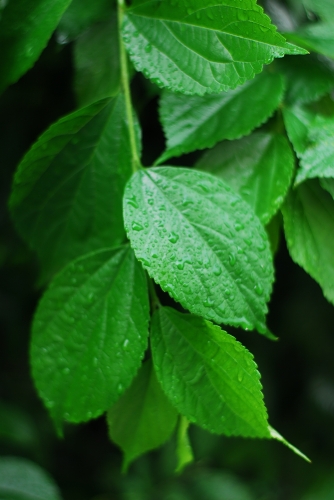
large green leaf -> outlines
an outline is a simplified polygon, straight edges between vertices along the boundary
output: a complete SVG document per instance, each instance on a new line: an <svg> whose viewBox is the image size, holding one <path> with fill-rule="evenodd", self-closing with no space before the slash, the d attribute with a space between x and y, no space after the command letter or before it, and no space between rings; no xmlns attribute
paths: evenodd
<svg viewBox="0 0 334 500"><path fill-rule="evenodd" d="M61 19L58 26L58 36L63 43L71 41L75 39L79 35L96 23L103 21L111 15L113 8L114 0L72 0L69 7L64 14Z"/></svg>
<svg viewBox="0 0 334 500"><path fill-rule="evenodd" d="M116 14L111 19L93 26L78 38L74 45L74 59L75 73L74 84L79 104L82 106L106 97L114 95L118 92L120 83L119 43L118 42L117 21Z"/></svg>
<svg viewBox="0 0 334 500"><path fill-rule="evenodd" d="M33 376L38 392L58 425L63 420L74 422L85 421L100 415L113 404L130 384L139 367L147 345L149 310L146 275L128 245L121 247L94 252L71 263L55 278L39 304L32 328L31 360Z"/></svg>
<svg viewBox="0 0 334 500"><path fill-rule="evenodd" d="M23 458L5 456L7 457L0 457L0 498L3 500L60 500L60 494L57 486L47 473L36 464Z"/></svg>
<svg viewBox="0 0 334 500"><path fill-rule="evenodd" d="M2 92L8 85L17 81L27 70L31 68L38 58L42 51L46 46L62 15L72 0L57 0L56 2L52 0L11 0L2 2L1 6L0 27L0 44L1 48L0 69L0 92Z"/></svg>
<svg viewBox="0 0 334 500"><path fill-rule="evenodd" d="M219 177L226 182L246 200L253 208L255 212L263 223L267 224L282 203L290 184L294 167L294 157L288 141L283 135L275 133L256 132L238 141L222 142L209 151L197 162L196 167Z"/></svg>
<svg viewBox="0 0 334 500"><path fill-rule="evenodd" d="M249 437L270 437L268 426L266 409L264 405L258 371L252 355L233 337L204 319L187 314L180 313L170 308L160 308L153 315L151 329L151 345L154 364L158 379L169 398L177 409L190 420L212 432Z"/></svg>
<svg viewBox="0 0 334 500"><path fill-rule="evenodd" d="M334 245L334 201L330 194L320 187L318 180L313 179L304 182L297 188L291 191L283 208L284 228L288 246L292 259L309 273L321 286L324 294L329 301L334 303L334 255L333 251Z"/></svg>
<svg viewBox="0 0 334 500"><path fill-rule="evenodd" d="M327 66L313 56L308 56L294 57L286 57L280 61L280 67L287 79L287 91L285 96L285 100L288 104L307 103L317 100L334 88L334 74Z"/></svg>
<svg viewBox="0 0 334 500"><path fill-rule="evenodd" d="M295 32L287 32L285 35L289 41L299 44L309 50L334 59L334 38L333 34L334 28L334 23L317 23L304 26Z"/></svg>
<svg viewBox="0 0 334 500"><path fill-rule="evenodd" d="M150 0L138 4L128 10L123 27L123 38L131 58L137 70L141 71L158 85L176 91L191 95L203 95L209 93L216 93L236 87L260 72L264 64L268 64L276 57L282 57L288 53L297 54L305 51L287 43L254 0L206 0L205 4L202 0Z"/></svg>
<svg viewBox="0 0 334 500"><path fill-rule="evenodd" d="M288 137L298 157L300 157L309 144L309 132L310 128L316 119L316 115L310 110L299 104L296 104L292 106L285 106L283 109L283 118Z"/></svg>
<svg viewBox="0 0 334 500"><path fill-rule="evenodd" d="M126 118L124 97L120 95L113 100L108 99L100 101L64 117L43 134L23 159L15 176L13 190L10 201L11 210L18 229L26 241L37 251L41 261L44 277L48 277L71 260L90 251L120 243L124 240L125 234L122 219L122 199L124 187L131 174L130 149Z"/></svg>
<svg viewBox="0 0 334 500"><path fill-rule="evenodd" d="M161 163L174 156L178 156L191 151L212 147L219 141L225 139L235 139L247 134L268 119L279 105L282 99L284 87L283 78L278 74L264 72L236 89L216 95L204 96L187 96L165 92L162 97L160 104L160 117L167 140L167 148L158 161Z"/></svg>
<svg viewBox="0 0 334 500"><path fill-rule="evenodd" d="M137 257L151 276L176 300L192 312L220 323L225 323L266 333L265 316L273 279L272 261L267 236L261 224L247 203L224 182L204 172L177 167L156 167L137 172L127 184L124 200L124 214L126 230Z"/></svg>
<svg viewBox="0 0 334 500"><path fill-rule="evenodd" d="M132 384L116 403L108 412L108 424L110 437L114 442L120 446L124 453L123 469L127 469L130 463L136 458L147 451L157 448L169 439L176 425L178 414L167 398L157 380L151 360L147 360L142 366Z"/></svg>

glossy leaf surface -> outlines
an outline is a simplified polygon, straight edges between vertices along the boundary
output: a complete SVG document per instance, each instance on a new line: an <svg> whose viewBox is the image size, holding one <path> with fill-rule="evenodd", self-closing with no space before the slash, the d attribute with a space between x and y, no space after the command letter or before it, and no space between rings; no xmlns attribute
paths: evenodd
<svg viewBox="0 0 334 500"><path fill-rule="evenodd" d="M307 49L307 50L321 54L330 58L334 58L334 36L333 38L334 23L322 23L318 22L301 28L297 31L292 33L285 33L287 39L293 43L299 44Z"/></svg>
<svg viewBox="0 0 334 500"><path fill-rule="evenodd" d="M51 0L13 0L1 3L0 31L0 44L1 48L0 71L0 93L9 85L17 81L26 71L32 67L46 46L62 15L72 1L70 0L58 0L55 2Z"/></svg>
<svg viewBox="0 0 334 500"><path fill-rule="evenodd" d="M38 254L43 267L44 277L48 277L71 260L90 251L120 243L124 240L125 234L122 219L122 197L125 184L131 174L130 149L123 96L119 96L113 100L103 100L75 112L63 118L49 128L33 146L23 159L16 174L10 204L13 216L20 233Z"/></svg>
<svg viewBox="0 0 334 500"><path fill-rule="evenodd" d="M177 301L190 311L220 323L225 323L259 331L263 333L267 331L265 324L266 304L270 295L273 276L272 262L267 236L262 225L246 202L222 181L207 173L178 167L156 167L136 172L127 185L124 198L124 216L127 233L137 257L154 280Z"/></svg>
<svg viewBox="0 0 334 500"><path fill-rule="evenodd" d="M118 42L117 21L115 14L111 19L93 26L79 37L74 44L74 56L75 76L74 85L79 105L84 106L100 99L114 95L119 91L120 81L119 44Z"/></svg>
<svg viewBox="0 0 334 500"><path fill-rule="evenodd" d="M224 142L220 143L203 155L196 165L200 169L215 175L225 181L247 201L264 224L268 223L282 203L290 184L294 167L294 155L287 140L283 135L272 133L256 132L237 141Z"/></svg>
<svg viewBox="0 0 334 500"><path fill-rule="evenodd" d="M301 105L297 104L293 106L287 106L283 108L283 114L284 122L287 134L291 143L292 144L297 156L300 157L310 143L309 138L309 131L316 118L315 114Z"/></svg>
<svg viewBox="0 0 334 500"><path fill-rule="evenodd" d="M199 95L222 92L240 85L261 71L264 64L268 64L276 57L282 57L288 53L303 53L298 48L287 43L254 0L207 0L204 5L202 0L184 0L180 1L170 0L151 0L146 2L141 2L128 10L123 28L123 38L135 67L159 86L190 95Z"/></svg>
<svg viewBox="0 0 334 500"><path fill-rule="evenodd" d="M330 302L334 303L334 256L333 252L334 244L334 201L330 194L320 187L318 180L313 179L304 182L290 193L283 208L284 224L284 229L290 254L293 260L302 267L319 283L325 296Z"/></svg>
<svg viewBox="0 0 334 500"><path fill-rule="evenodd" d="M5 457L0 457L0 498L6 500L60 500L61 498L58 488L54 482L44 470L34 463L28 460L21 458L7 456Z"/></svg>
<svg viewBox="0 0 334 500"><path fill-rule="evenodd" d="M154 313L151 329L151 342L153 358L158 378L164 390L177 409L191 421L215 433L230 435L238 435L250 437L270 437L267 421L267 415L263 400L258 370L252 355L233 337L204 319L190 315L180 313L170 308L164 307Z"/></svg>
<svg viewBox="0 0 334 500"><path fill-rule="evenodd" d="M39 304L33 325L31 353L31 359L33 375L38 392L58 425L64 420L72 422L81 422L99 416L113 404L130 384L139 367L147 345L149 310L147 286L145 274L129 246L125 246L91 253L69 264L53 281Z"/></svg>
<svg viewBox="0 0 334 500"><path fill-rule="evenodd" d="M79 35L96 23L106 20L111 15L113 8L114 0L72 0L69 7L62 17L58 26L58 36L63 43L71 41L75 39Z"/></svg>
<svg viewBox="0 0 334 500"><path fill-rule="evenodd" d="M141 367L136 377L133 381L131 385L112 408L108 412L107 420L108 418L109 435L112 440L122 448L124 454L123 469L126 469L133 460L148 451L160 446L169 439L176 425L178 414L167 398L157 380L151 360L147 360Z"/></svg>
<svg viewBox="0 0 334 500"><path fill-rule="evenodd" d="M280 75L264 72L236 89L216 95L204 96L186 96L164 92L160 104L160 118L167 140L166 151L159 160L161 163L174 156L200 149L212 147L219 141L226 139L236 139L248 134L256 127L260 125L268 119L279 105L283 97L284 81ZM253 103L249 107L249 102Z"/></svg>

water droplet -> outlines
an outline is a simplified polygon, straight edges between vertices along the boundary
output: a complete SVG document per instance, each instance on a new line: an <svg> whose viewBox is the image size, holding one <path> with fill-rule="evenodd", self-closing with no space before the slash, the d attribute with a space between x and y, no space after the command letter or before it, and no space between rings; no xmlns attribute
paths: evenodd
<svg viewBox="0 0 334 500"><path fill-rule="evenodd" d="M127 199L127 203L135 208L138 208L138 204L135 196L132 197Z"/></svg>
<svg viewBox="0 0 334 500"><path fill-rule="evenodd" d="M179 236L176 233L172 232L171 232L168 238L170 242L174 244L179 240Z"/></svg>
<svg viewBox="0 0 334 500"><path fill-rule="evenodd" d="M98 366L98 359L99 358L95 357L93 359L93 366L96 366L94 367Z"/></svg>
<svg viewBox="0 0 334 500"><path fill-rule="evenodd" d="M182 261L178 261L176 262L176 266L179 270L183 270L184 268L184 262Z"/></svg>
<svg viewBox="0 0 334 500"><path fill-rule="evenodd" d="M89 410L86 414L86 418L89 419L92 417L92 412L90 411Z"/></svg>
<svg viewBox="0 0 334 500"><path fill-rule="evenodd" d="M252 246L252 241L253 243L252 237L247 237L244 239L245 243L249 246Z"/></svg>
<svg viewBox="0 0 334 500"><path fill-rule="evenodd" d="M140 231L144 229L142 225L139 223L134 221L132 224L132 229L135 231Z"/></svg>
<svg viewBox="0 0 334 500"><path fill-rule="evenodd" d="M214 300L210 297L207 298L207 299L203 301L203 303L204 307L208 307L208 308L213 306L214 304Z"/></svg>
<svg viewBox="0 0 334 500"><path fill-rule="evenodd" d="M145 51L146 53L150 53L152 51L152 47L151 44L147 44L145 47Z"/></svg>
<svg viewBox="0 0 334 500"><path fill-rule="evenodd" d="M55 402L50 400L48 401L46 401L45 406L49 409L51 409L55 406Z"/></svg>
<svg viewBox="0 0 334 500"><path fill-rule="evenodd" d="M66 375L70 373L70 369L67 367L63 369L62 372L65 376Z"/></svg>
<svg viewBox="0 0 334 500"><path fill-rule="evenodd" d="M213 274L216 276L220 276L222 272L222 269L218 266L214 266L213 269Z"/></svg>
<svg viewBox="0 0 334 500"><path fill-rule="evenodd" d="M127 339L125 339L123 343L123 347L126 351L127 349L129 344L129 340Z"/></svg>
<svg viewBox="0 0 334 500"><path fill-rule="evenodd" d="M256 293L258 296L262 296L264 291L262 286L259 284L258 284L254 286L254 289Z"/></svg>
<svg viewBox="0 0 334 500"><path fill-rule="evenodd" d="M154 199L152 198L150 198L147 200L148 204L152 206L154 203Z"/></svg>
<svg viewBox="0 0 334 500"><path fill-rule="evenodd" d="M229 255L229 262L231 266L234 266L236 263L236 258L235 254L231 253Z"/></svg>
<svg viewBox="0 0 334 500"><path fill-rule="evenodd" d="M207 13L207 15L210 20L214 20L214 16L212 12L212 10L208 10Z"/></svg>
<svg viewBox="0 0 334 500"><path fill-rule="evenodd" d="M238 19L241 21L247 21L249 17L248 12L243 9L239 9L241 10L238 10Z"/></svg>
<svg viewBox="0 0 334 500"><path fill-rule="evenodd" d="M235 351L237 352L241 352L243 349L242 345L238 343L235 343L234 346Z"/></svg>
<svg viewBox="0 0 334 500"><path fill-rule="evenodd" d="M243 372L241 371L239 371L238 376L238 381L241 382L242 382L243 378Z"/></svg>
<svg viewBox="0 0 334 500"><path fill-rule="evenodd" d="M234 226L236 231L240 231L240 230L244 229L244 225L241 223L236 222Z"/></svg>
<svg viewBox="0 0 334 500"><path fill-rule="evenodd" d="M117 390L118 394L121 394L123 390L123 386L120 382L120 384L118 384Z"/></svg>
<svg viewBox="0 0 334 500"><path fill-rule="evenodd" d="M92 302L94 297L94 295L92 292L88 294L87 298L89 302Z"/></svg>

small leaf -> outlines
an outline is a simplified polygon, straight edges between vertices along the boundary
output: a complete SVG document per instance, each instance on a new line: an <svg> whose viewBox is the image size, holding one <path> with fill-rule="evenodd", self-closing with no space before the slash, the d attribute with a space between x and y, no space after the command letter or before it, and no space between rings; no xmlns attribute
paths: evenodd
<svg viewBox="0 0 334 500"><path fill-rule="evenodd" d="M264 405L258 371L252 355L233 337L204 319L187 314L180 313L170 308L163 307L154 313L151 325L151 344L154 364L158 379L167 395L176 408L191 421L214 433L248 437L270 437L268 429L266 409Z"/></svg>
<svg viewBox="0 0 334 500"><path fill-rule="evenodd" d="M188 434L188 430L190 422L183 416L180 416L178 427L177 436L177 450L176 448L177 456L177 466L175 470L176 473L181 473L185 467L194 461L194 457L193 452L189 438Z"/></svg>
<svg viewBox="0 0 334 500"><path fill-rule="evenodd" d="M13 0L2 2L1 6L0 29L0 44L1 48L0 69L0 94L8 85L17 81L27 70L31 68L36 61L47 44L61 17L71 2L71 0L57 0L56 2L51 0Z"/></svg>
<svg viewBox="0 0 334 500"><path fill-rule="evenodd" d="M334 304L334 256L333 252L334 244L334 199L320 187L318 180L313 179L302 183L299 187L291 191L283 208L284 229L288 247L292 259L309 273L321 286L325 297Z"/></svg>
<svg viewBox="0 0 334 500"><path fill-rule="evenodd" d="M333 89L334 85L334 74L326 65L310 55L299 57L287 57L279 61L279 66L287 79L287 91L285 96L285 100L288 104L309 103L318 99Z"/></svg>
<svg viewBox="0 0 334 500"><path fill-rule="evenodd" d="M35 317L32 330L31 358L33 377L38 391L50 413L58 425L61 421L80 422L99 416L113 404L130 384L139 367L147 345L149 310L147 286L145 274L128 246L102 250L83 257L69 264L53 281L39 304Z"/></svg>
<svg viewBox="0 0 334 500"><path fill-rule="evenodd" d="M156 167L137 172L127 184L124 197L124 214L126 230L137 257L154 280L177 301L191 312L215 321L251 329L257 328L260 333L268 332L265 325L266 303L270 295L273 278L272 259L265 230L247 203L221 180L203 172L177 167Z"/></svg>
<svg viewBox="0 0 334 500"><path fill-rule="evenodd" d="M270 425L269 428L270 434L272 438L277 440L286 446L291 450L297 455L304 459L307 462L311 463L310 459L297 448L291 444L273 428Z"/></svg>
<svg viewBox="0 0 334 500"><path fill-rule="evenodd" d="M96 23L103 21L111 15L113 8L114 0L72 0L68 8L62 17L58 26L58 37L67 42L73 41L77 37Z"/></svg>
<svg viewBox="0 0 334 500"><path fill-rule="evenodd" d="M264 72L237 88L221 94L201 97L196 96L192 97L164 92L160 104L160 117L167 140L167 149L158 161L160 164L169 158L193 151L197 149L210 148L223 139L236 139L248 134L256 127L260 125L268 119L279 105L283 97L284 81L281 75ZM251 101L253 106L248 106Z"/></svg>
<svg viewBox="0 0 334 500"><path fill-rule="evenodd" d="M60 494L57 486L47 473L37 465L28 460L21 458L6 456L8 457L0 457L0 498L7 500L60 500Z"/></svg>
<svg viewBox="0 0 334 500"><path fill-rule="evenodd" d="M315 113L301 105L297 104L293 106L288 106L283 108L283 117L288 137L298 157L300 157L307 147L309 143L309 130L316 118Z"/></svg>
<svg viewBox="0 0 334 500"><path fill-rule="evenodd" d="M141 367L137 375L132 384L116 403L108 412L107 416L109 429L109 435L112 440L122 448L124 454L123 470L126 470L132 461L144 453L160 446L169 439L176 425L178 414L163 392L157 380L151 360L147 360Z"/></svg>
<svg viewBox="0 0 334 500"><path fill-rule="evenodd" d="M251 205L263 224L267 224L283 202L291 181L294 167L294 156L287 139L282 135L275 133L256 132L237 141L224 142L220 143L210 150L197 162L196 167L219 177L227 183L236 191Z"/></svg>
<svg viewBox="0 0 334 500"><path fill-rule="evenodd" d="M285 33L286 38L290 41L299 45L300 45L310 51L321 54L330 58L334 58L334 38L333 33L334 27L334 23L321 23L319 22L314 24L310 24L300 28L294 32L289 32Z"/></svg>
<svg viewBox="0 0 334 500"><path fill-rule="evenodd" d="M100 101L66 116L50 127L33 146L23 159L15 176L10 206L17 227L22 236L38 254L42 264L43 280L47 279L69 262L79 256L94 250L122 243L125 237L122 215L122 199L124 187L131 174L130 147L127 127L124 97L120 95L112 100L108 99Z"/></svg>
<svg viewBox="0 0 334 500"><path fill-rule="evenodd" d="M207 0L204 5L202 0L163 0L152 0L148 2L141 2L128 10L123 28L123 38L135 67L159 86L190 95L201 95L220 92L237 87L261 72L264 64L268 64L276 57L282 57L286 54L300 54L306 52L286 42L254 0L241 0L237 2L222 0Z"/></svg>
<svg viewBox="0 0 334 500"><path fill-rule="evenodd" d="M119 44L118 45L117 19L115 14L111 19L93 26L83 34L75 41L74 48L74 55L75 77L74 84L78 100L80 106L86 105L103 98L114 95L118 92L120 83Z"/></svg>

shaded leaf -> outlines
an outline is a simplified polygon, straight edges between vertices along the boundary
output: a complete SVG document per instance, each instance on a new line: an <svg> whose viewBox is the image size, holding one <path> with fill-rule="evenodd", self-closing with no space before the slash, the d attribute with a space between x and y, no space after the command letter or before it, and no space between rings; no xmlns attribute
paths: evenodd
<svg viewBox="0 0 334 500"><path fill-rule="evenodd" d="M132 461L144 453L160 446L169 439L176 425L178 413L170 403L161 388L157 380L151 360L147 360L141 367L137 375L132 384L116 403L108 412L107 419L108 419L109 435L112 440L121 447L124 453L123 470L126 470Z"/></svg>
<svg viewBox="0 0 334 500"><path fill-rule="evenodd" d="M167 140L167 149L158 160L160 164L169 158L193 151L197 149L202 149L214 146L217 142L223 139L235 139L248 134L256 127L260 125L268 119L279 105L283 97L284 81L281 75L264 72L238 88L220 94L201 97L195 96L191 97L168 92L164 93L160 102L160 118ZM248 106L251 101L253 106Z"/></svg>
<svg viewBox="0 0 334 500"><path fill-rule="evenodd" d="M287 106L283 108L283 118L288 137L298 157L300 157L309 144L309 130L316 118L315 113L301 105L297 104L293 106Z"/></svg>
<svg viewBox="0 0 334 500"><path fill-rule="evenodd" d="M297 448L290 443L273 428L270 425L269 428L270 434L272 438L277 440L286 446L297 455L304 459L305 461L311 463L310 459Z"/></svg>
<svg viewBox="0 0 334 500"><path fill-rule="evenodd" d="M74 39L96 23L100 22L111 16L113 9L114 0L72 0L68 8L60 20L58 27L58 35L63 42L68 42L74 40Z"/></svg>
<svg viewBox="0 0 334 500"><path fill-rule="evenodd" d="M188 433L188 429L190 423L185 416L180 416L178 427L177 436L177 446L176 450L177 456L177 466L175 470L176 473L181 473L185 467L194 461L194 457L193 452L189 438Z"/></svg>
<svg viewBox="0 0 334 500"><path fill-rule="evenodd" d="M320 23L310 24L300 28L294 32L289 32L285 33L286 38L290 41L306 48L307 50L318 53L331 58L334 58L334 38L333 34L334 28L334 23Z"/></svg>
<svg viewBox="0 0 334 500"><path fill-rule="evenodd" d="M321 187L324 189L328 191L334 199L334 178L321 178L319 179Z"/></svg>
<svg viewBox="0 0 334 500"><path fill-rule="evenodd" d="M84 106L100 99L114 95L119 91L120 81L119 46L118 40L117 23L116 14L110 20L94 25L77 39L74 45L74 58L75 74L74 85L79 105Z"/></svg>
<svg viewBox="0 0 334 500"><path fill-rule="evenodd" d="M79 110L63 118L49 128L30 149L23 159L15 176L10 205L14 220L21 235L37 252L42 264L43 279L48 278L68 262L81 255L93 250L122 243L125 235L122 219L122 199L124 187L131 174L130 145L127 127L124 97L120 95L112 100L106 99Z"/></svg>
<svg viewBox="0 0 334 500"><path fill-rule="evenodd" d="M137 172L127 184L124 199L124 215L126 230L137 257L154 280L177 301L190 311L220 323L225 323L259 331L263 333L268 332L265 325L266 303L270 295L273 277L272 260L266 233L248 204L221 180L203 172L177 167L156 167Z"/></svg>
<svg viewBox="0 0 334 500"><path fill-rule="evenodd" d="M153 0L137 4L127 11L123 29L123 38L131 58L137 70L142 72L159 86L190 95L203 95L209 93L216 93L237 87L261 71L264 64L268 64L276 57L282 57L286 54L305 53L302 49L286 43L285 39L276 30L255 0L242 0L235 2L224 0L207 0L204 5L202 0L184 0L180 1L170 0Z"/></svg>
<svg viewBox="0 0 334 500"><path fill-rule="evenodd" d="M256 132L237 141L224 142L220 143L203 155L201 159L197 162L196 167L202 170L216 175L226 182L246 200L253 208L257 215L264 224L268 223L282 203L289 187L294 169L294 156L287 139L282 135L275 133Z"/></svg>
<svg viewBox="0 0 334 500"><path fill-rule="evenodd" d="M238 435L246 437L270 437L267 421L267 415L263 400L259 374L252 355L242 345L220 328L201 318L187 314L180 313L170 308L164 307L154 313L151 328L151 345L154 364L158 378L164 390L175 407L191 421L212 432L229 435Z"/></svg>
<svg viewBox="0 0 334 500"><path fill-rule="evenodd" d="M302 0L305 7L310 10L319 15L323 18L324 21L329 22L333 21L334 11L334 5L332 0Z"/></svg>
<svg viewBox="0 0 334 500"><path fill-rule="evenodd" d="M145 274L128 246L102 250L83 257L69 264L53 281L39 304L35 317L32 330L31 358L33 377L38 391L50 413L58 425L61 421L80 422L99 416L113 404L130 384L139 367L147 345L149 310L147 286Z"/></svg>
<svg viewBox="0 0 334 500"><path fill-rule="evenodd" d="M58 488L52 479L46 472L33 462L22 458L6 456L7 457L0 457L0 498L8 500L60 500L60 494Z"/></svg>
<svg viewBox="0 0 334 500"><path fill-rule="evenodd" d="M330 194L320 187L318 180L313 179L302 183L299 187L291 191L283 207L284 229L288 247L292 259L309 273L321 286L325 297L334 304L334 256L333 252L334 244L334 201Z"/></svg>
<svg viewBox="0 0 334 500"><path fill-rule="evenodd" d="M17 81L26 71L32 67L46 46L62 15L72 1L70 0L58 0L55 2L51 0L12 0L8 2L2 2L0 21L0 45L2 49L0 61L0 93L9 85Z"/></svg>

